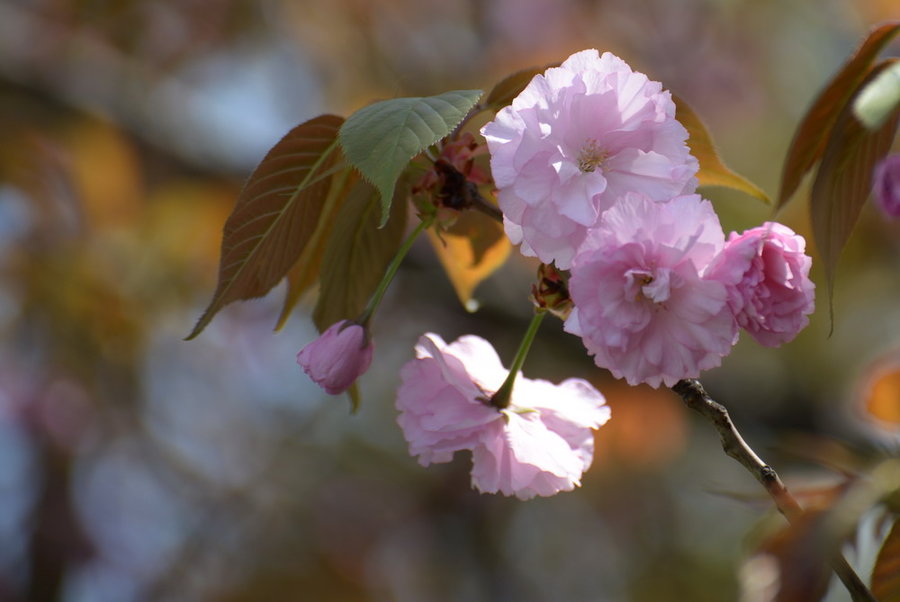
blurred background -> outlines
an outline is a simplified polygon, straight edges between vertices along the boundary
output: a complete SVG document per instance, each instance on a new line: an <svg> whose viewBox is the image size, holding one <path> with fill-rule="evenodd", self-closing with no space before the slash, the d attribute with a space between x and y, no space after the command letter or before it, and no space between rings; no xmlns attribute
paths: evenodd
<svg viewBox="0 0 900 602"><path fill-rule="evenodd" d="M874 23L899 16L894 0L280 0L1 0L0 19L0 600L38 602L225 601L735 601L766 582L749 559L780 522L754 480L722 452L713 428L686 412L671 392L624 386L593 366L577 339L547 320L526 366L527 376L558 381L574 375L593 380L612 406L613 420L598 433L594 464L579 491L527 502L477 494L468 486L469 457L424 469L408 456L393 406L399 370L422 331L438 332L448 341L470 331L491 339L508 364L531 314L528 294L535 265L516 255L477 291L479 312L463 310L425 239L414 248L375 321L377 355L361 384L362 408L351 416L346 398L325 396L294 363L297 350L315 337L308 299L280 333L272 332L285 290L225 308L197 340L183 342L215 287L220 231L244 180L267 150L293 125L327 111L345 115L376 99L489 87L517 69L559 61L583 47L610 50L688 100L707 122L726 162L774 195L791 132L819 87L835 72ZM703 379L714 396L727 405L752 446L779 470L795 493L820 492L899 448L900 379L900 227L867 207L839 269L832 336L822 274L815 269L820 305L810 327L788 346L772 351L745 337L721 366ZM735 192L708 190L727 230L742 230L772 218L770 208ZM863 571L881 531L869 520L850 555ZM805 189L778 219L809 235Z"/></svg>

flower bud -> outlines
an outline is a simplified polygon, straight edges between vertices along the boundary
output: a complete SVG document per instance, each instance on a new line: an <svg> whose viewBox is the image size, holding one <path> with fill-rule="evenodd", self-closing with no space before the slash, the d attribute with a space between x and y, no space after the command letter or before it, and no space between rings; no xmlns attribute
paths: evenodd
<svg viewBox="0 0 900 602"><path fill-rule="evenodd" d="M884 159L875 167L873 179L873 192L878 205L887 216L893 218L900 218L900 154L891 154Z"/></svg>
<svg viewBox="0 0 900 602"><path fill-rule="evenodd" d="M541 263L537 272L538 282L532 286L532 298L535 306L549 311L558 317L564 320L568 318L573 306L569 293L565 276L552 265Z"/></svg>
<svg viewBox="0 0 900 602"><path fill-rule="evenodd" d="M297 362L304 370L308 376L328 393L334 395L344 392L368 369L371 363L374 345L369 339L365 327L349 320L343 320L329 327L319 338L305 346L297 355Z"/></svg>

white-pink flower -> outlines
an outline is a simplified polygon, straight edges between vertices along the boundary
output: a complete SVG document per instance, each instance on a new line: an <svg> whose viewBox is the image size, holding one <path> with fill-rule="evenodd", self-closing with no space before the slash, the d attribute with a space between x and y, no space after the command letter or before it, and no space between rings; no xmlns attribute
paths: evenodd
<svg viewBox="0 0 900 602"><path fill-rule="evenodd" d="M501 410L488 403L508 374L490 343L474 335L464 336L448 345L437 335L429 333L421 337L416 347L417 357L402 368L397 403L400 413L398 420L412 453L424 467L432 463L450 462L455 451L472 450L472 485L481 492L514 495L522 499L568 491L579 485L582 474L591 465L593 453L593 430L608 421L610 412L602 395L585 380L569 379L558 385L545 381L517 377L509 407Z"/></svg>
<svg viewBox="0 0 900 602"><path fill-rule="evenodd" d="M710 269L710 277L724 282L728 287L728 300L738 324L763 346L776 347L793 339L808 323L808 315L814 311L815 284L808 278L812 259L805 254L805 239L780 223L769 222L740 234L732 232L725 247Z"/></svg>
<svg viewBox="0 0 900 602"><path fill-rule="evenodd" d="M564 325L566 331L580 336L598 366L609 369L616 378L624 378L630 384L646 383L654 387L674 385L680 379L698 377L701 371L718 366L737 338L737 326L727 303L727 292L724 283L705 277L705 270L724 245L724 234L711 204L696 195L678 196L666 202L655 202L639 194L628 193L606 212L598 227L591 231L572 267L569 289L575 307Z"/></svg>
<svg viewBox="0 0 900 602"><path fill-rule="evenodd" d="M635 72L617 56L592 49L573 54L562 65L534 78L511 105L498 112L494 120L482 127L491 155L491 166L507 233L525 255L538 257L547 264L554 260L559 268L568 269L588 229L596 225L602 212L627 191L636 191L656 201L694 192L698 163L685 144L689 133L675 118L675 106L668 91L642 73Z"/></svg>
<svg viewBox="0 0 900 602"><path fill-rule="evenodd" d="M297 355L297 362L304 370L308 376L328 393L334 395L346 391L369 367L372 360L374 345L368 337L365 328L359 324L348 320L343 320L332 325L315 340L304 347Z"/></svg>

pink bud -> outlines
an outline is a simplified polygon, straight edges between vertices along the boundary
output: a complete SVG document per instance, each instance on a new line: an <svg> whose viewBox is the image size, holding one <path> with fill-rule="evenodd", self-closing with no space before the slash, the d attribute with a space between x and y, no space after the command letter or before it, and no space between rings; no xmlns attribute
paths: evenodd
<svg viewBox="0 0 900 602"><path fill-rule="evenodd" d="M900 218L900 154L893 154L888 156L875 166L873 180L873 190L876 201L884 213L891 218Z"/></svg>
<svg viewBox="0 0 900 602"><path fill-rule="evenodd" d="M344 392L369 368L372 358L374 344L368 340L365 328L360 324L347 320L343 320L329 327L319 338L305 346L297 355L297 362L304 370L308 376L328 393L334 395Z"/></svg>

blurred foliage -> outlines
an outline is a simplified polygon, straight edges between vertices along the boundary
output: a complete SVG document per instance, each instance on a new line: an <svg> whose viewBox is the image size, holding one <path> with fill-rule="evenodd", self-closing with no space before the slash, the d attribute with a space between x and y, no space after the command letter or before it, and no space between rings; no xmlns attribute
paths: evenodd
<svg viewBox="0 0 900 602"><path fill-rule="evenodd" d="M622 386L594 368L576 340L545 323L525 371L535 378L589 377L609 399L614 418L599 434L595 463L578 492L525 503L471 492L464 459L424 470L407 455L392 409L398 371L422 330L439 331L447 341L467 331L490 337L508 362L531 311L528 295L535 265L517 257L475 291L483 309L466 314L429 244L417 245L373 325L378 349L358 417L322 395L293 363L296 351L315 334L306 297L278 336L270 334L279 299L233 304L194 342L181 341L214 289L222 227L255 163L291 127L327 111L347 115L376 99L491 86L508 74L594 46L617 53L685 98L708 125L725 161L773 195L792 130L815 94L873 23L897 16L894 1L624 0L465 0L152 1L5 0L0 3L0 536L0 599L33 601L244 600L710 600L737 600L750 589L742 564L757 557L746 533L764 535L758 518L770 508L752 480L723 455L708 425L693 422L670 393ZM705 381L715 397L728 405L745 435L798 491L854 484L898 450L897 354L900 349L900 227L865 207L842 260L833 337L821 309L806 332L783 350L760 349L747 339ZM709 192L727 227L740 230L768 219L768 209L737 194ZM863 518L852 559L867 576L888 529ZM806 206L799 196L778 218L809 237Z"/></svg>

